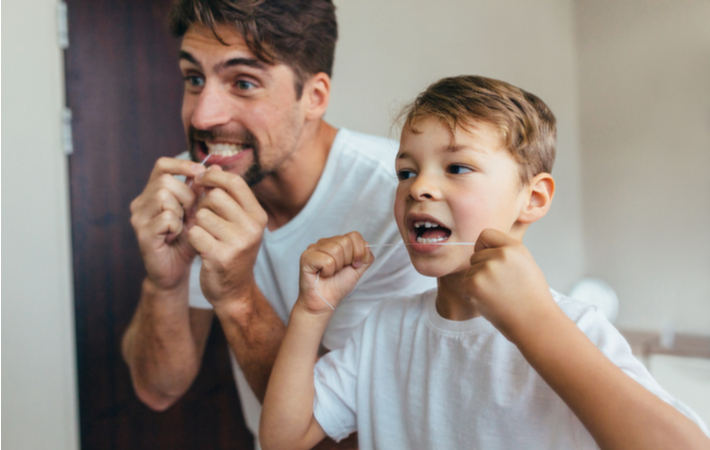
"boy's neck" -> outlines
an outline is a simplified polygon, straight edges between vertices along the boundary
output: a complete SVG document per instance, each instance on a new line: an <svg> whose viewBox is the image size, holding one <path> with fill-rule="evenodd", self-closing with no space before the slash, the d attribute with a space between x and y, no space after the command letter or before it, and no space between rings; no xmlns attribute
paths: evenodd
<svg viewBox="0 0 710 450"><path fill-rule="evenodd" d="M464 296L460 289L461 283L466 271L446 275L437 279L438 288L436 302L437 311L441 317L449 320L458 321L468 320L477 317L481 315L473 303Z"/></svg>

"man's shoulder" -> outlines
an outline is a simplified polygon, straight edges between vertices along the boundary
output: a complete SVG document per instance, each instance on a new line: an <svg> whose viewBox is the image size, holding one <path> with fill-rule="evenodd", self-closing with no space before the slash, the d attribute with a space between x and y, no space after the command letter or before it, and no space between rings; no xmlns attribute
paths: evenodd
<svg viewBox="0 0 710 450"><path fill-rule="evenodd" d="M394 164L394 160L400 144L394 140L379 136L372 135L341 128L338 133L332 147L344 158L362 164L374 166L380 166L386 170L391 170Z"/></svg>

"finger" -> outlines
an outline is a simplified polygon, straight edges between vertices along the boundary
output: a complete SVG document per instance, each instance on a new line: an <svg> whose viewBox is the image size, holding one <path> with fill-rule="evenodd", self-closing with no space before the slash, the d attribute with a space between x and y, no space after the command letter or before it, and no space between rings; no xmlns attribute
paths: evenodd
<svg viewBox="0 0 710 450"><path fill-rule="evenodd" d="M205 167L197 163L187 160L173 158L163 157L157 160L149 179L149 183L154 180L165 174L174 175L182 175L186 177L193 177L205 171Z"/></svg>
<svg viewBox="0 0 710 450"><path fill-rule="evenodd" d="M366 243L362 235L358 232L350 232L344 236L351 241L352 251L352 263L353 267L358 268L364 263L366 263L367 251Z"/></svg>
<svg viewBox="0 0 710 450"><path fill-rule="evenodd" d="M172 211L165 211L156 216L148 223L147 232L153 238L159 238L164 240L167 235L179 234L182 228L182 217L177 215Z"/></svg>
<svg viewBox="0 0 710 450"><path fill-rule="evenodd" d="M231 224L216 214L211 210L207 208L199 208L195 216L195 225L196 225L202 228L217 240L224 242L228 241L231 234Z"/></svg>
<svg viewBox="0 0 710 450"><path fill-rule="evenodd" d="M144 192L131 203L131 210L133 214L143 215L148 217L148 219L166 209L174 208L176 203L182 209L191 207L196 197L193 191L187 186L170 175L165 174L148 184Z"/></svg>
<svg viewBox="0 0 710 450"><path fill-rule="evenodd" d="M212 235L200 226L195 225L188 231L188 241L198 254L201 255L208 253L217 245L217 242Z"/></svg>
<svg viewBox="0 0 710 450"><path fill-rule="evenodd" d="M489 228L482 231L477 240L474 248L476 252L484 249L500 247L519 242L505 233L491 228Z"/></svg>
<svg viewBox="0 0 710 450"><path fill-rule="evenodd" d="M231 173L222 171L218 166L212 166L205 172L196 178L196 183L207 187L220 188L229 194L248 214L259 213L263 211L263 209L247 184L242 177Z"/></svg>
<svg viewBox="0 0 710 450"><path fill-rule="evenodd" d="M246 214L242 207L228 194L223 190L219 188L216 188L207 193L200 203L200 208L207 208L213 211L214 213L228 221L234 223L238 223Z"/></svg>
<svg viewBox="0 0 710 450"><path fill-rule="evenodd" d="M319 241L318 250L331 256L335 261L336 265L335 270L336 272L346 265L351 264L352 253L350 251L350 260L346 260L347 256L347 251L340 239L342 236L335 237L326 239Z"/></svg>
<svg viewBox="0 0 710 450"><path fill-rule="evenodd" d="M323 252L317 248L313 248L305 251L302 256L301 261L301 267L303 272L312 274L314 275L320 272L321 276L325 278L331 276L336 272L335 269L337 263L331 255Z"/></svg>

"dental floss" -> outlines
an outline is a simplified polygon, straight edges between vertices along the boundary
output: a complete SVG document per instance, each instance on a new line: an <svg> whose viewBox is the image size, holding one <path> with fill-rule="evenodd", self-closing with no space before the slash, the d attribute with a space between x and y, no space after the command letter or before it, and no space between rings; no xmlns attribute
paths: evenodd
<svg viewBox="0 0 710 450"><path fill-rule="evenodd" d="M316 281L314 285L314 291L331 309L331 310L335 311L335 307L332 306L317 290L317 285L319 280L320 270L317 274ZM376 247L386 247L404 245L404 246L411 245L415 245L402 242L394 244L366 244L366 246L371 248ZM430 245L475 245L476 243L457 242L455 243L435 243Z"/></svg>
<svg viewBox="0 0 710 450"><path fill-rule="evenodd" d="M208 156L199 164L204 166L207 161L211 156L211 154L206 155ZM194 178L190 180L188 184L188 187L192 187L192 186L194 179Z"/></svg>

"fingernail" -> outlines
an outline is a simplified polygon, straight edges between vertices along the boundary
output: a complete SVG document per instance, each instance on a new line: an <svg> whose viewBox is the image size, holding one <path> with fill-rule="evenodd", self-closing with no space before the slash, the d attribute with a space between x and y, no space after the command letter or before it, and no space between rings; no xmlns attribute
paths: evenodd
<svg viewBox="0 0 710 450"><path fill-rule="evenodd" d="M362 261L356 261L352 263L352 265L354 268L358 268L362 266L363 265Z"/></svg>
<svg viewBox="0 0 710 450"><path fill-rule="evenodd" d="M205 171L205 167L203 165L194 163L196 164L192 164L191 169L192 172L196 174L200 174L204 172Z"/></svg>

